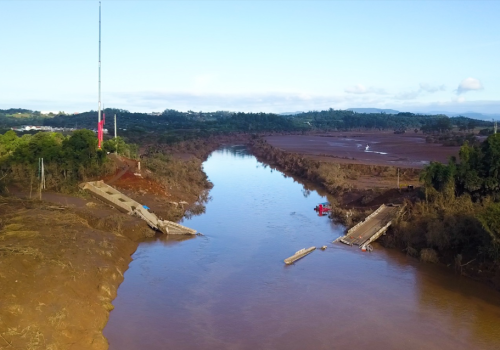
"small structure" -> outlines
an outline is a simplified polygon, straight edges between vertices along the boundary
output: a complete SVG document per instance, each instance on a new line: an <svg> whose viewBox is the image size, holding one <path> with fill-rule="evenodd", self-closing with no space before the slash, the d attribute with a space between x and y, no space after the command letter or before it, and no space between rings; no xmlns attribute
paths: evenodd
<svg viewBox="0 0 500 350"><path fill-rule="evenodd" d="M102 180L100 181L88 182L83 185L83 189L87 190L97 197L107 202L117 208L117 209L130 215L135 215L145 220L150 227L166 234L196 234L196 230L192 229L170 221L160 219L146 207L120 192L114 188L106 184Z"/></svg>
<svg viewBox="0 0 500 350"><path fill-rule="evenodd" d="M315 247L311 247L306 249L305 248L298 251L292 256L284 260L285 264L289 265L298 260L309 254L317 248Z"/></svg>

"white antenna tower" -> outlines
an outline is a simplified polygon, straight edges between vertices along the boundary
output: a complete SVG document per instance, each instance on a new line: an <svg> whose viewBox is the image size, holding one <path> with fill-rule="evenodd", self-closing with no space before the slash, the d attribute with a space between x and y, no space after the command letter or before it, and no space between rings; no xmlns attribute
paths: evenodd
<svg viewBox="0 0 500 350"><path fill-rule="evenodd" d="M494 134L498 133L497 132L497 122L498 121L494 120Z"/></svg>
<svg viewBox="0 0 500 350"><path fill-rule="evenodd" d="M98 74L98 122L100 126L101 118L101 1L99 1L99 53Z"/></svg>

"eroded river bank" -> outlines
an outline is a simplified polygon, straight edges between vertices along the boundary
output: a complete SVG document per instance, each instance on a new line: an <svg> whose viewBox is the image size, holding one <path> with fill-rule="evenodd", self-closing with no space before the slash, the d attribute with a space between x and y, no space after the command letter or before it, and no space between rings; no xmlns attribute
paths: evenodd
<svg viewBox="0 0 500 350"><path fill-rule="evenodd" d="M214 184L205 213L182 222L206 235L185 240L173 240L163 237L140 244L120 286L104 333L112 349L348 349L496 349L500 343L500 294L484 285L456 275L446 268L422 263L399 252L376 246L373 253L363 253L358 249L330 242L343 233L343 227L334 225L325 217L318 217L312 208L325 198L290 178L265 166L247 153L243 147L232 147L214 152L204 164L204 170ZM291 266L285 266L283 260L302 247L328 245L327 251L317 251Z"/></svg>

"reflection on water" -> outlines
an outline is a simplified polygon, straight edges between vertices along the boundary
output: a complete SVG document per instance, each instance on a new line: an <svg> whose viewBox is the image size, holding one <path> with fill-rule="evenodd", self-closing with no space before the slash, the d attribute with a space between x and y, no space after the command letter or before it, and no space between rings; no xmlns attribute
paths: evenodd
<svg viewBox="0 0 500 350"><path fill-rule="evenodd" d="M485 286L452 274L448 269L421 263L394 250L387 250L375 244L374 252L368 253L343 245L329 243L342 233L343 227L334 225L327 217L317 217L312 208L326 199L309 184L304 184L260 164L241 147L231 147L214 153L203 166L214 186L204 214L188 219L183 223L205 233L200 237L160 237L140 244L120 289L104 333L110 342L110 349L353 349L497 349L500 342L500 295ZM325 251L317 250L293 265L286 267L282 260L301 248L328 245Z"/></svg>
<svg viewBox="0 0 500 350"><path fill-rule="evenodd" d="M212 199L209 194L209 190L206 190L202 192L197 201L187 209L184 215L185 220L186 219L190 219L194 216L201 215L205 213L206 209L206 204Z"/></svg>
<svg viewBox="0 0 500 350"><path fill-rule="evenodd" d="M245 145L234 145L232 146L224 147L224 148L218 151L221 154L228 155L232 155L236 157L243 158L253 158L253 157L248 151Z"/></svg>
<svg viewBox="0 0 500 350"><path fill-rule="evenodd" d="M154 237L145 239L145 240L140 244L144 246L151 245L156 245L160 244L166 246L174 245L181 242L189 240L194 239L198 236L194 235L172 235L156 234Z"/></svg>

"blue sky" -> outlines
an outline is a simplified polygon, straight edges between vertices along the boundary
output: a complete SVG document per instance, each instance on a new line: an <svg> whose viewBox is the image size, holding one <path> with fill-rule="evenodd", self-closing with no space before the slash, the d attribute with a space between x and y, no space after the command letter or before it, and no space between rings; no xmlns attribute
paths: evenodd
<svg viewBox="0 0 500 350"><path fill-rule="evenodd" d="M500 1L230 1L124 1L102 0L102 99L105 106L138 111L161 111L167 108L201 111L215 110L285 112L333 108L374 107L423 112L436 111L500 113L500 20ZM74 112L97 109L98 7L98 1L0 1L0 13L2 18L0 67L0 108L20 107L46 111Z"/></svg>

